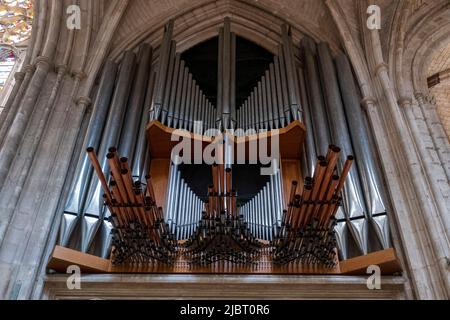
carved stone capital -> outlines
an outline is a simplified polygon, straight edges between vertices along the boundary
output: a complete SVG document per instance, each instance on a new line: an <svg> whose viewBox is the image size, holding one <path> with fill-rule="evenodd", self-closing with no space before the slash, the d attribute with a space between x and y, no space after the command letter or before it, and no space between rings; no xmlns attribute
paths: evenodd
<svg viewBox="0 0 450 320"><path fill-rule="evenodd" d="M57 65L56 68L57 72L63 74L65 74L67 71L67 65L60 64L62 65Z"/></svg>
<svg viewBox="0 0 450 320"><path fill-rule="evenodd" d="M19 71L20 72L16 72L14 75L15 80L18 81L23 80L25 76L25 72Z"/></svg>
<svg viewBox="0 0 450 320"><path fill-rule="evenodd" d="M409 97L400 97L399 101L398 99L398 103L401 107L405 108L406 107L410 107L412 104L412 99Z"/></svg>
<svg viewBox="0 0 450 320"><path fill-rule="evenodd" d="M376 99L374 97L368 96L369 97L364 97L360 102L364 109L367 111L370 106L374 106L376 103Z"/></svg>
<svg viewBox="0 0 450 320"><path fill-rule="evenodd" d="M387 72L388 70L388 65L384 62L383 62L379 64L375 67L374 71L377 76L382 72Z"/></svg>
<svg viewBox="0 0 450 320"><path fill-rule="evenodd" d="M421 92L415 92L414 95L417 101L418 99L419 103L423 103L425 100L425 95Z"/></svg>
<svg viewBox="0 0 450 320"><path fill-rule="evenodd" d="M85 96L83 96L79 97L76 101L76 104L79 105L84 104L82 105L89 106L92 102L92 100L90 98Z"/></svg>
<svg viewBox="0 0 450 320"><path fill-rule="evenodd" d="M87 77L87 76L84 72L80 71L77 71L72 73L73 78L75 78L78 82L79 80L79 82Z"/></svg>
<svg viewBox="0 0 450 320"><path fill-rule="evenodd" d="M35 66L31 64L29 64L27 65L22 68L23 72L27 73L30 72L34 71L35 70Z"/></svg>
<svg viewBox="0 0 450 320"><path fill-rule="evenodd" d="M51 66L50 59L48 57L44 56L40 56L36 58L36 67L50 68L49 67Z"/></svg>

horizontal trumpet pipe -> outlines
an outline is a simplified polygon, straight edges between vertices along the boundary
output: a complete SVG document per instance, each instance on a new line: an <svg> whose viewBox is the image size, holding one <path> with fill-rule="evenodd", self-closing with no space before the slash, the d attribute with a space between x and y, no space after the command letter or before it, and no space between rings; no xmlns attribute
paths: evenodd
<svg viewBox="0 0 450 320"><path fill-rule="evenodd" d="M112 201L112 196L104 175L101 169L101 167L95 152L94 148L90 147L87 150L88 156L100 181L103 189L108 201L111 203Z"/></svg>
<svg viewBox="0 0 450 320"><path fill-rule="evenodd" d="M354 159L354 157L350 155L351 156L348 156L343 168L341 175L341 177L337 187L336 188L336 194L340 194L344 186L345 182L345 181L352 166Z"/></svg>

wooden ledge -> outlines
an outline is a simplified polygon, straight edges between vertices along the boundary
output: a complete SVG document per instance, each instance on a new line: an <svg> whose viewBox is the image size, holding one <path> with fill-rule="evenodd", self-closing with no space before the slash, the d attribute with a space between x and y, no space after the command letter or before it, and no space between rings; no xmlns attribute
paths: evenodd
<svg viewBox="0 0 450 320"><path fill-rule="evenodd" d="M340 262L335 268L329 269L318 267L303 266L295 267L279 267L269 266L255 270L243 268L232 272L213 272L208 268L200 268L190 269L181 263L177 264L173 267L163 266L145 266L137 267L124 265L122 266L113 266L110 260L104 259L74 250L58 246L56 246L48 264L48 268L60 273L66 273L69 266L74 265L78 265L83 273L90 274L110 274L125 273L148 274L255 274L267 274L290 275L300 274L321 275L367 275L367 268L372 265L379 265L382 275L393 275L401 271L400 265L395 253L394 249L390 249L351 259Z"/></svg>

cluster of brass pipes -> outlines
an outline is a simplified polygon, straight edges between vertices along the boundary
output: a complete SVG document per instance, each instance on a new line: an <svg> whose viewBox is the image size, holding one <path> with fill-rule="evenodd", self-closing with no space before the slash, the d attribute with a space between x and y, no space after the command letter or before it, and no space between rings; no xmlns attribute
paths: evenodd
<svg viewBox="0 0 450 320"><path fill-rule="evenodd" d="M213 164L212 169L213 185L208 186L208 199L205 204L205 210L202 216L202 219L193 235L185 244L185 255L191 263L199 265L208 265L222 261L231 262L237 264L252 264L256 262L260 254L261 244L250 231L242 215L240 215L237 205L237 192L232 187L232 167L230 163L229 155L225 147L225 153L221 152L221 156L224 161L219 164Z"/></svg>
<svg viewBox="0 0 450 320"><path fill-rule="evenodd" d="M164 220L162 207L157 207L151 176L146 175L146 186L139 180L134 181L131 172L127 158L120 158L117 153L116 148L110 148L106 158L111 172L111 178L109 184L106 179L93 148L88 148L87 153L103 187L105 203L108 207L111 214L109 219L113 226L112 262L118 264L125 261L139 263L158 261L166 263L173 263L176 247L176 241L170 233Z"/></svg>
<svg viewBox="0 0 450 320"><path fill-rule="evenodd" d="M298 182L293 180L290 194L288 208L284 213L282 224L277 238L274 242L275 247L274 256L274 261L278 263L289 263L295 261L310 264L320 263L330 267L334 266L336 259L336 242L334 230L337 221L335 215L342 202L341 193L347 176L353 162L353 156L348 156L342 170L341 176L336 175L336 168L341 150L337 146L330 145L327 156L319 156L313 178L307 176L301 195L297 194Z"/></svg>

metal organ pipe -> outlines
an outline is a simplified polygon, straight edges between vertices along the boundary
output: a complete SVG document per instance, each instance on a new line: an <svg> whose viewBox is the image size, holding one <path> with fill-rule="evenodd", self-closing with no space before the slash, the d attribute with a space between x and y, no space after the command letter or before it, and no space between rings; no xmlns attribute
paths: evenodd
<svg viewBox="0 0 450 320"><path fill-rule="evenodd" d="M305 108L312 107L308 109L311 122L307 136L307 145L309 151L310 149L309 158L314 150L316 155L322 155L326 154L328 146L331 142L325 109L321 84L316 59L317 48L315 42L311 39L306 37L301 40L301 46L303 51L305 68L305 83L310 103ZM347 221L340 221L337 226L337 238L341 255L343 259L347 258L348 239L347 236ZM343 208L339 208L336 218L340 220L345 219L347 215ZM305 120L308 121L307 115L305 113ZM316 161L314 158L308 161ZM316 168L313 169L312 173L314 173Z"/></svg>
<svg viewBox="0 0 450 320"><path fill-rule="evenodd" d="M133 52L129 51L124 54L117 80L116 88L114 94L105 128L103 132L102 141L99 150L98 155L101 160L101 170L107 171L107 161L106 156L109 147L117 144L126 108L124 108L128 99L130 91L135 68L135 60L136 56ZM102 194L101 185L98 179L95 179L91 182L84 212L88 217L82 220L82 232L81 251L87 252L99 225L95 222L93 217L98 217L103 218L104 214L103 198Z"/></svg>
<svg viewBox="0 0 450 320"><path fill-rule="evenodd" d="M296 70L294 58L292 39L289 35L289 30L287 25L282 25L282 41L283 53L286 67L287 83L289 89L290 109L294 120L301 120L300 112L301 108L299 98L299 92L297 75L295 71Z"/></svg>
<svg viewBox="0 0 450 320"><path fill-rule="evenodd" d="M138 60L136 66L137 71L133 82L133 86L127 106L127 109L124 123L122 127L119 148L119 154L127 156L131 164L134 160L134 152L136 148L137 134L139 133L140 121L142 117L145 98L145 92L147 88L149 75L149 66L151 62L152 50L148 44L144 44L139 47Z"/></svg>
<svg viewBox="0 0 450 320"><path fill-rule="evenodd" d="M283 48L281 45L278 50L278 54L280 66L281 87L282 91L283 99L283 110L286 120L288 124L292 122L291 111L291 107L289 97L288 88L287 71L287 67L286 62L284 57Z"/></svg>
<svg viewBox="0 0 450 320"><path fill-rule="evenodd" d="M163 40L161 46L159 60L159 69L158 69L156 85L155 96L152 107L152 120L154 119L158 120L160 117L166 86L167 73L169 65L169 60L172 42L172 38L174 26L174 21L170 20L166 26L164 32Z"/></svg>
<svg viewBox="0 0 450 320"><path fill-rule="evenodd" d="M354 154L345 116L344 109L340 93L338 80L329 48L325 42L318 45L318 53L323 84L329 123L334 142L339 145L344 153L349 155ZM366 210L360 184L359 175L356 166L353 166L348 175L347 181L344 188L344 204L350 220L351 230L359 248L364 254L368 253L367 227L365 218ZM340 166L342 169L343 165L341 158ZM357 218L362 218L359 220L352 220Z"/></svg>
<svg viewBox="0 0 450 320"><path fill-rule="evenodd" d="M146 172L146 160L148 156L147 150L146 137L146 131L147 125L150 119L148 110L149 111L153 97L154 88L155 84L155 79L156 75L153 71L152 66L150 60L149 69L150 77L148 81L147 87L147 91L144 105L141 120L140 127L138 135L138 141L135 150L133 158L133 171L132 175L138 178L142 181L144 180Z"/></svg>
<svg viewBox="0 0 450 320"><path fill-rule="evenodd" d="M314 141L313 131L313 127L311 117L310 105L309 105L304 74L302 69L298 69L298 74L303 110L303 122L307 130L304 153L306 156L306 165L303 169L303 176L313 176L317 159L317 156Z"/></svg>
<svg viewBox="0 0 450 320"><path fill-rule="evenodd" d="M387 221L386 208L383 198L385 192L381 189L383 185L380 170L376 162L377 156L370 145L371 142L368 130L365 125L365 121L361 107L351 67L347 57L343 54L339 54L335 59L338 77L346 115L353 144L355 150L358 155L356 159L363 188L365 192L366 205L375 225L376 230L380 240L384 248L390 247L389 226Z"/></svg>
<svg viewBox="0 0 450 320"><path fill-rule="evenodd" d="M230 19L227 17L224 22L224 26L219 33L218 80L218 91L217 100L218 112L216 119L218 129L230 129L234 126L236 109L234 99L235 101L235 87L233 83L235 78L236 56L235 47L236 43L235 36L231 31Z"/></svg>
<svg viewBox="0 0 450 320"><path fill-rule="evenodd" d="M117 71L117 65L112 61L107 61L103 71L96 99L94 103L93 110L88 126L84 143L82 149L84 150L88 147L98 148L101 140L101 133L104 128L114 88L115 79ZM91 179L93 170L86 153L83 151L78 161L77 169L74 174L74 179L71 186L69 196L64 209L64 213L69 213L69 216L64 214L61 227L59 243L63 246L67 246L76 221L72 216L82 214L82 208L87 191L86 189Z"/></svg>
<svg viewBox="0 0 450 320"><path fill-rule="evenodd" d="M170 127L172 127L174 118L175 106L179 88L182 78L180 74L181 64L181 57L179 53L177 53L175 59L174 71L173 75L171 88L170 93L170 99L168 111L167 122L166 124ZM183 64L184 66L184 61Z"/></svg>
<svg viewBox="0 0 450 320"><path fill-rule="evenodd" d="M303 48L306 71L308 95L310 99L310 106L315 108L310 111L312 126L309 130L314 138L316 149L316 154L321 155L325 155L331 140L328 128L321 86L315 57L316 45L311 39L305 38L302 41L302 48Z"/></svg>
<svg viewBox="0 0 450 320"><path fill-rule="evenodd" d="M176 76L174 69L175 69L175 65L177 62L176 55L177 57L176 50L176 45L175 41L171 41L171 44L168 64L169 64L167 72L167 77L165 87L163 104L162 108L161 123L166 123L167 119L170 100L170 95L172 90L171 90L174 79Z"/></svg>

